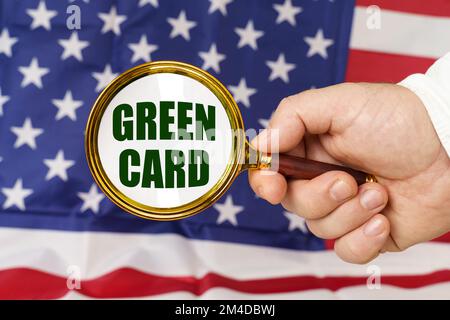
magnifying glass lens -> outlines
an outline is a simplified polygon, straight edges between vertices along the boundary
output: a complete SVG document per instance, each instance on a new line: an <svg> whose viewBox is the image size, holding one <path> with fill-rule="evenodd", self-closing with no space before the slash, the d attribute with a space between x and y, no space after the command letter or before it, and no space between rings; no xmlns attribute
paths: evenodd
<svg viewBox="0 0 450 320"><path fill-rule="evenodd" d="M186 217L201 211L211 204L226 191L241 169L240 159L244 150L244 139L234 133L244 128L238 108L228 91L217 80L207 73L193 66L176 62L153 62L133 68L115 79L102 93L97 100L90 115L86 132L86 151L89 164L95 180L112 201L127 211L145 218L168 220Z"/></svg>

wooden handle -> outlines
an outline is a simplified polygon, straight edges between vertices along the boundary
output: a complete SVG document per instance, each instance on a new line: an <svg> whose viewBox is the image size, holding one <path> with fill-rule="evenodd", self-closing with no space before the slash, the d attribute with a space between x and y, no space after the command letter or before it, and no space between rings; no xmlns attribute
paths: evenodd
<svg viewBox="0 0 450 320"><path fill-rule="evenodd" d="M302 179L312 179L326 172L336 170L346 172L353 176L359 185L360 185L369 181L376 181L374 176L361 171L342 166L331 164L321 162L279 153L278 158L272 156L271 168L276 169L287 178Z"/></svg>

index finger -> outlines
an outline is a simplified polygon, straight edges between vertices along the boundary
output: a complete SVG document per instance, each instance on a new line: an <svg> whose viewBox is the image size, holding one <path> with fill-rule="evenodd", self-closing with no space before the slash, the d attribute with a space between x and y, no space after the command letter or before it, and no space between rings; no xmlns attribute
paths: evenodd
<svg viewBox="0 0 450 320"><path fill-rule="evenodd" d="M268 129L260 133L252 142L254 147L263 152L286 152L291 150L300 143L306 132L313 134L333 133L333 131L338 131L345 127L352 118L352 115L348 113L348 106L347 101L361 96L361 87L354 84L341 84L325 88L309 90L300 93L283 99L280 103L273 115L269 123Z"/></svg>

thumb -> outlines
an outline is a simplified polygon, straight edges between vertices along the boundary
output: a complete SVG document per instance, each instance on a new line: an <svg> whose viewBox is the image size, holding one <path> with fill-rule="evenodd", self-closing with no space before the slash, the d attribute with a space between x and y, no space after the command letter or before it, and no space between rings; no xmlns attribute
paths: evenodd
<svg viewBox="0 0 450 320"><path fill-rule="evenodd" d="M390 234L390 227L388 219L383 214L378 214L374 216L367 222L363 225L340 238L336 240L334 247L336 254L343 260L352 263L364 264L376 258L383 248Z"/></svg>
<svg viewBox="0 0 450 320"><path fill-rule="evenodd" d="M308 90L292 96L283 99L280 103L269 122L268 129L260 133L252 142L257 149L264 152L286 152L291 150L300 143L307 131L312 134L337 133L342 132L345 127L350 123L354 116L348 111L349 101L356 102L359 97L363 97L364 91L361 85L347 83L333 86L321 89Z"/></svg>

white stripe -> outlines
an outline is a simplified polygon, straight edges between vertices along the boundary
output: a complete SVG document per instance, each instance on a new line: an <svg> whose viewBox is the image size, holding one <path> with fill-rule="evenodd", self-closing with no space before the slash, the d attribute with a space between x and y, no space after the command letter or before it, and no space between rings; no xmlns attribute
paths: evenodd
<svg viewBox="0 0 450 320"><path fill-rule="evenodd" d="M381 29L371 29L367 27L372 18L364 6L355 8L350 47L356 49L379 52L431 58L440 58L450 51L450 18L404 13L381 9Z"/></svg>
<svg viewBox="0 0 450 320"><path fill-rule="evenodd" d="M347 264L338 259L332 251L308 252L211 241L189 240L177 235L169 234L156 235L89 232L70 232L24 229L0 228L0 269L19 267L29 267L66 277L68 266L79 266L82 279L92 279L121 267L132 267L151 274L170 276L189 276L201 277L210 272L237 279L257 279L305 275L328 276L367 276L367 266ZM450 265L450 244L426 243L414 247L402 253L383 254L371 264L379 265L383 275L424 274L439 270L448 269Z"/></svg>
<svg viewBox="0 0 450 320"><path fill-rule="evenodd" d="M187 292L176 292L147 297L137 297L137 299L179 300L193 299L204 300L208 300L212 299L217 300L250 300L254 299L271 300L331 300L340 299L385 300L400 300L421 299L446 300L450 299L450 283L442 283L421 288L413 289L404 289L382 284L380 289L369 289L364 286L356 286L343 288L334 292L324 289L275 294L248 294L224 288L214 288L209 290L199 297ZM85 296L71 290L63 299L92 299L89 297Z"/></svg>

